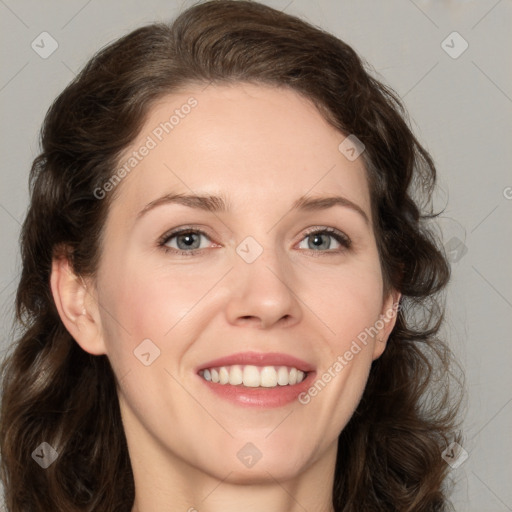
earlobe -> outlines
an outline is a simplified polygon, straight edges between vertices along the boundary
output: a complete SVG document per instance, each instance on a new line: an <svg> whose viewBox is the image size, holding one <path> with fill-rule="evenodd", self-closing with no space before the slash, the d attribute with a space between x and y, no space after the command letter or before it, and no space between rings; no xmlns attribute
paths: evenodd
<svg viewBox="0 0 512 512"><path fill-rule="evenodd" d="M99 312L96 301L82 278L77 276L71 268L67 258L62 257L53 260L50 283L53 297L61 320L68 331L83 350L94 355L101 355L106 353L100 322Z"/></svg>
<svg viewBox="0 0 512 512"><path fill-rule="evenodd" d="M399 307L401 297L401 293L393 289L388 295L384 302L380 317L377 321L375 326L378 331L378 333L375 338L373 360L374 360L380 357L384 351L386 347L388 339L396 323Z"/></svg>

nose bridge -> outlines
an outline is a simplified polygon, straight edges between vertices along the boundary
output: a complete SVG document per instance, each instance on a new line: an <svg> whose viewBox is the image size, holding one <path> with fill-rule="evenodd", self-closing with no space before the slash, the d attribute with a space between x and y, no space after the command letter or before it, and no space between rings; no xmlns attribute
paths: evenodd
<svg viewBox="0 0 512 512"><path fill-rule="evenodd" d="M298 320L300 313L300 308L292 289L293 271L279 245L269 233L265 235L246 236L236 247L235 267L232 275L233 285L228 308L229 321L235 323L241 319L245 321L249 317L265 326L269 326L283 318L290 320L294 318Z"/></svg>
<svg viewBox="0 0 512 512"><path fill-rule="evenodd" d="M237 272L241 279L245 279L251 281L251 286L255 289L261 284L261 288L274 292L279 291L284 294L284 290L276 290L284 287L289 292L289 288L285 285L292 272L285 258L279 243L274 240L272 236L266 236L263 241L260 235L261 244L254 236L248 236L236 246L237 260Z"/></svg>

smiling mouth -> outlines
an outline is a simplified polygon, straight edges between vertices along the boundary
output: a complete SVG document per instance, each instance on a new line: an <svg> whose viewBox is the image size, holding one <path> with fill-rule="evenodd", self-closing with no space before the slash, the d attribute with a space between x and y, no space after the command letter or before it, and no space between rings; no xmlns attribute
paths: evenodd
<svg viewBox="0 0 512 512"><path fill-rule="evenodd" d="M308 373L289 366L267 366L245 365L231 365L226 366L207 368L199 371L198 373L204 380L222 385L226 385L253 388L275 388L281 386L291 386L301 383L306 377Z"/></svg>

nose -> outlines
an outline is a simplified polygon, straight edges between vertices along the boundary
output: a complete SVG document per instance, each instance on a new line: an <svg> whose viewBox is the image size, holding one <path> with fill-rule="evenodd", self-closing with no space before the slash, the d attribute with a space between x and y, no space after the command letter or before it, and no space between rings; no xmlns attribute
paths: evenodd
<svg viewBox="0 0 512 512"><path fill-rule="evenodd" d="M300 300L294 288L294 283L297 284L294 270L284 256L280 258L271 249L265 249L259 257L251 263L246 262L243 258L236 257L235 267L230 274L231 281L228 286L231 291L226 309L227 321L233 325L248 325L252 324L257 328L266 329L279 324L288 327L300 322L303 314Z"/></svg>

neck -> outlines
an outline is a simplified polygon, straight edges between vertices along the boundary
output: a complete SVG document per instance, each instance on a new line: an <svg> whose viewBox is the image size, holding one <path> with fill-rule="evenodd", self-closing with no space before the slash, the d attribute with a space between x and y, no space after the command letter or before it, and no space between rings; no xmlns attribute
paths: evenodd
<svg viewBox="0 0 512 512"><path fill-rule="evenodd" d="M144 486L142 482L136 483L136 496L132 512L155 512L163 510L190 512L239 512L242 505L244 512L255 512L263 510L267 512L302 512L312 510L319 512L334 512L332 501L332 487L313 485L309 485L305 482L281 482L275 481L254 485L239 485L213 479L208 489L204 485L205 481L195 483L195 488L185 487L178 490L176 483L165 488Z"/></svg>
<svg viewBox="0 0 512 512"><path fill-rule="evenodd" d="M332 501L337 445L335 442L330 448L301 473L286 479L277 478L262 466L250 477L237 477L233 471L220 478L216 475L211 475L156 446L154 451L147 445L140 451L135 448L136 454L131 453L132 466L135 484L135 501L131 512L159 512L163 510L186 512L240 512L241 505L245 512L259 512L263 509L267 512L302 512L306 511L325 512L334 512Z"/></svg>

